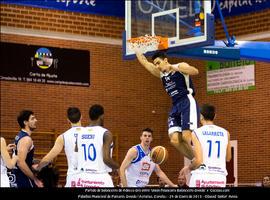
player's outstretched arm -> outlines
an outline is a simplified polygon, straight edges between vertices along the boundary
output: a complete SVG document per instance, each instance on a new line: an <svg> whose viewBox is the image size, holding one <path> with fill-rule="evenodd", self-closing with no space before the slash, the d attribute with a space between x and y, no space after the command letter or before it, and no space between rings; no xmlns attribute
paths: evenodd
<svg viewBox="0 0 270 200"><path fill-rule="evenodd" d="M113 138L112 134L108 131L104 133L103 140L103 160L106 165L113 169L117 169L119 168L119 164L111 158L111 145L113 142Z"/></svg>
<svg viewBox="0 0 270 200"><path fill-rule="evenodd" d="M13 157L11 158L8 152L8 148L9 148L6 144L6 142L4 138L2 136L1 139L1 155L3 159L4 163L5 163L7 168L12 169L15 165L18 159L19 158L15 155L11 156Z"/></svg>
<svg viewBox="0 0 270 200"><path fill-rule="evenodd" d="M167 176L161 169L158 164L156 164L155 169L155 171L157 175L158 176L163 180L164 180L165 183L171 187L176 187L178 186L174 184Z"/></svg>
<svg viewBox="0 0 270 200"><path fill-rule="evenodd" d="M136 55L139 62L153 75L159 78L160 78L160 72L153 63L149 62L144 55L138 52L136 52Z"/></svg>
<svg viewBox="0 0 270 200"><path fill-rule="evenodd" d="M198 69L192 66L187 63L183 62L180 63L176 66L172 66L172 68L173 70L181 72L185 74L192 75L198 75L199 73Z"/></svg>
<svg viewBox="0 0 270 200"><path fill-rule="evenodd" d="M48 165L52 160L60 154L64 146L64 142L63 135L59 135L57 138L53 147L48 154L44 156L38 165L37 169L35 170L39 171L44 167Z"/></svg>
<svg viewBox="0 0 270 200"><path fill-rule="evenodd" d="M137 150L135 148L131 148L127 153L120 167L119 174L120 172L120 175L121 183L123 187L127 187L127 181L125 173L126 169L128 168L132 161L132 160L136 158L138 153L137 154Z"/></svg>

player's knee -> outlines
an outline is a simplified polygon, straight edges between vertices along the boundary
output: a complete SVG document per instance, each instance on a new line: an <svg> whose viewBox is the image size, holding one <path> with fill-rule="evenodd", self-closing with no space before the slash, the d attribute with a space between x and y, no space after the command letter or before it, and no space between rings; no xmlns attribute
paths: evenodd
<svg viewBox="0 0 270 200"><path fill-rule="evenodd" d="M187 143L190 143L191 141L191 131L189 130L184 130L182 133L182 140Z"/></svg>
<svg viewBox="0 0 270 200"><path fill-rule="evenodd" d="M172 145L179 145L179 141L178 132L175 132L171 134L170 137L170 141Z"/></svg>

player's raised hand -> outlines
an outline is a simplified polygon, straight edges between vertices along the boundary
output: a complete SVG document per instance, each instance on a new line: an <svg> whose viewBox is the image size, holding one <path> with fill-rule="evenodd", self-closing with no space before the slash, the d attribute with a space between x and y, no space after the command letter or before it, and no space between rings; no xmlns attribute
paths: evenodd
<svg viewBox="0 0 270 200"><path fill-rule="evenodd" d="M12 144L8 144L7 147L8 152L11 153L13 149L14 150L16 147L16 146L13 142Z"/></svg>

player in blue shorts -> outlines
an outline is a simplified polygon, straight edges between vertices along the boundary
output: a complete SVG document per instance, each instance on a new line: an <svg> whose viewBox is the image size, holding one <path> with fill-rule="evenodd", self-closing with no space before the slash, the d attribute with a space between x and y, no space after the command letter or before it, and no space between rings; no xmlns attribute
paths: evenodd
<svg viewBox="0 0 270 200"><path fill-rule="evenodd" d="M140 63L153 75L161 79L165 90L172 99L173 106L169 115L168 120L168 132L170 139L171 144L180 152L185 156L190 159L194 157L191 145L191 131L197 128L199 121L199 108L194 98L195 92L193 84L190 76L199 74L198 69L188 64L183 62L176 64L170 64L167 57L165 53L161 51L152 56L153 63L149 62L143 54L136 52L136 55Z"/></svg>
<svg viewBox="0 0 270 200"><path fill-rule="evenodd" d="M32 132L36 129L36 126L37 120L34 114L31 110L25 110L21 111L17 118L18 124L19 124L21 129L17 136L15 138L15 142L16 146L15 153L18 157L18 160L15 169L12 170L13 175L15 175L15 183L12 183L12 187L25 188L42 187L43 185L41 181L35 176L31 169L32 167L33 160L34 154L34 146L33 141L31 137Z"/></svg>

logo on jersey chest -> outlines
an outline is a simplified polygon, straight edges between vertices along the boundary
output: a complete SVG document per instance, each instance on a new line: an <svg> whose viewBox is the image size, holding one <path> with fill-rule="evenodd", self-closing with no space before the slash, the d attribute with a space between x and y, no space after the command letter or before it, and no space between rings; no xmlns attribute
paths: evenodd
<svg viewBox="0 0 270 200"><path fill-rule="evenodd" d="M144 171L149 171L150 170L150 166L152 165L148 164L150 163L144 162L143 161L141 170Z"/></svg>
<svg viewBox="0 0 270 200"><path fill-rule="evenodd" d="M165 76L165 80L166 82L170 81L170 77L169 76Z"/></svg>

